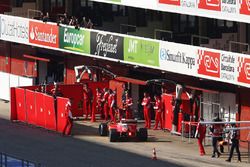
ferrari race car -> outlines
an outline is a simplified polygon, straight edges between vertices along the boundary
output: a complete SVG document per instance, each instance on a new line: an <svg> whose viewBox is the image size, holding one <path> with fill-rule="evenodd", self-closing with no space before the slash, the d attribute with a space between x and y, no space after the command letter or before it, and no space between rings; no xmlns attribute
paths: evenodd
<svg viewBox="0 0 250 167"><path fill-rule="evenodd" d="M109 138L110 142L114 142L122 139L125 140L133 139L137 139L140 141L146 141L148 137L148 133L146 128L138 128L137 126L137 122L136 120L128 119L123 119L118 123L114 124L102 123L99 125L99 132L100 136L109 136Z"/></svg>

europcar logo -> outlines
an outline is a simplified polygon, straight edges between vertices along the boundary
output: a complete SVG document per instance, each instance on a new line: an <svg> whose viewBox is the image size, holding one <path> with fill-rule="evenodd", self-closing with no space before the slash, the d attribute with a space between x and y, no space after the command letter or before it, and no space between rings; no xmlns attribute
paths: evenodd
<svg viewBox="0 0 250 167"><path fill-rule="evenodd" d="M171 5L175 5L180 6L180 0L159 0L159 3Z"/></svg>
<svg viewBox="0 0 250 167"><path fill-rule="evenodd" d="M250 15L250 0L240 0L240 14Z"/></svg>
<svg viewBox="0 0 250 167"><path fill-rule="evenodd" d="M238 57L239 66L238 67L238 71L239 75L238 78L238 82L241 82L250 84L250 59L248 58Z"/></svg>
<svg viewBox="0 0 250 167"><path fill-rule="evenodd" d="M208 76L220 78L220 53L210 51L202 50L198 50L198 53L199 57L198 62L197 62L199 67L198 68L198 74L200 74Z"/></svg>
<svg viewBox="0 0 250 167"><path fill-rule="evenodd" d="M203 9L218 11L221 11L221 0L199 0L198 4L198 8Z"/></svg>

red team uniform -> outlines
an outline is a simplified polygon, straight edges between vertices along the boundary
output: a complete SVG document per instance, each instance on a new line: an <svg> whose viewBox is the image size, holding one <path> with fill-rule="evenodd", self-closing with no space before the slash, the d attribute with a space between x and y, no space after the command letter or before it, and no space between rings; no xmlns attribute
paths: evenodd
<svg viewBox="0 0 250 167"><path fill-rule="evenodd" d="M111 93L108 98L109 112L111 120L111 121L115 123L116 122L115 115L115 94Z"/></svg>
<svg viewBox="0 0 250 167"><path fill-rule="evenodd" d="M92 101L93 95L91 90L89 89L85 90L83 90L84 105L86 110L86 115L85 119L89 119L88 118L89 113L91 116L92 108Z"/></svg>
<svg viewBox="0 0 250 167"><path fill-rule="evenodd" d="M202 156L205 155L205 151L202 143L205 138L206 132L206 126L205 124L203 125L199 123L198 123L196 131L197 134L196 135L198 139L198 143L200 151L200 155Z"/></svg>
<svg viewBox="0 0 250 167"><path fill-rule="evenodd" d="M132 98L128 97L127 99L126 97L125 106L126 119L132 119L133 118L132 113L132 108L131 108L133 104Z"/></svg>
<svg viewBox="0 0 250 167"><path fill-rule="evenodd" d="M141 104L143 107L144 114L145 124L145 128L151 128L151 116L150 111L151 103L150 105L151 101L151 98L148 96L144 96L143 100Z"/></svg>
<svg viewBox="0 0 250 167"><path fill-rule="evenodd" d="M108 120L109 110L109 102L108 104L109 92L107 91L106 90L103 96L103 100L102 100L104 104L103 107L105 120Z"/></svg>
<svg viewBox="0 0 250 167"><path fill-rule="evenodd" d="M71 103L72 102L68 101L65 107L65 109L66 113L65 111L66 122L67 120L65 128L63 130L62 134L65 135L69 135L71 134L71 130L73 125L73 120L71 108Z"/></svg>
<svg viewBox="0 0 250 167"><path fill-rule="evenodd" d="M160 121L160 129L163 129L163 125L162 122L163 124L162 115L162 103L160 98L158 96L155 100L154 111L155 109L155 123L154 130L158 128L158 125Z"/></svg>

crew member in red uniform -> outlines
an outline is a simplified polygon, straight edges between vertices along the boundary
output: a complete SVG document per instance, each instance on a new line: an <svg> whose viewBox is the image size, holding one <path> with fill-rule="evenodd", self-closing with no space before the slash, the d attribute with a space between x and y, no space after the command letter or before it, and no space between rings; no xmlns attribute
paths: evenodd
<svg viewBox="0 0 250 167"><path fill-rule="evenodd" d="M200 151L200 155L202 156L205 155L205 151L203 145L203 143L202 143L205 138L206 132L206 126L205 124L201 124L200 121L204 121L203 117L202 119L201 117L200 120L198 124L197 125L195 136L197 139L198 137L198 143Z"/></svg>
<svg viewBox="0 0 250 167"><path fill-rule="evenodd" d="M125 118L128 119L132 119L133 118L132 113L132 109L133 101L131 97L130 97L128 92L126 92L125 97L126 97L125 100Z"/></svg>
<svg viewBox="0 0 250 167"><path fill-rule="evenodd" d="M149 128L150 130L151 126L151 116L150 112L151 104L151 99L148 94L148 92L147 94L145 91L143 100L141 104L143 107L144 114L145 124L145 128Z"/></svg>
<svg viewBox="0 0 250 167"><path fill-rule="evenodd" d="M162 115L162 110L163 112L162 107L162 102L160 97L155 95L154 97L155 101L154 109L155 111L155 123L154 130L158 129L158 125L160 121L160 129L163 129L163 125L162 122L163 124Z"/></svg>
<svg viewBox="0 0 250 167"><path fill-rule="evenodd" d="M71 133L71 131L73 124L72 108L72 101L70 98L69 101L66 103L65 108L66 126L65 124L65 126L62 133L64 135L70 135Z"/></svg>
<svg viewBox="0 0 250 167"><path fill-rule="evenodd" d="M108 98L109 109L110 119L111 117L111 122L116 123L115 113L116 111L116 92L111 90L110 89L110 94Z"/></svg>
<svg viewBox="0 0 250 167"><path fill-rule="evenodd" d="M88 116L89 114L92 115L92 107L93 95L92 91L88 86L88 84L85 84L83 88L83 92L84 104L86 111L86 115L85 119L88 119Z"/></svg>
<svg viewBox="0 0 250 167"><path fill-rule="evenodd" d="M109 89L108 88L104 88L104 92L102 101L103 103L103 108L105 120L108 120L109 113L109 109L108 100L110 93L109 94Z"/></svg>
<svg viewBox="0 0 250 167"><path fill-rule="evenodd" d="M101 114L101 118L104 119L103 106L102 108L103 104L102 101L103 97L103 93L100 88L97 88L96 91L96 111Z"/></svg>

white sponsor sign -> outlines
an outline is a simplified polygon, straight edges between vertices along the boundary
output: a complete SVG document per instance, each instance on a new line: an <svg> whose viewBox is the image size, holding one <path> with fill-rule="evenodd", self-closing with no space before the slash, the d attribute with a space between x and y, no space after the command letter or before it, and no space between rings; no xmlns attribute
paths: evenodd
<svg viewBox="0 0 250 167"><path fill-rule="evenodd" d="M29 43L28 37L29 25L29 20L24 18L16 17L11 16L1 15L0 20L0 39L9 41L22 43L27 44Z"/></svg>
<svg viewBox="0 0 250 167"><path fill-rule="evenodd" d="M167 42L162 42L160 43L159 54L159 61L161 69L168 71L169 71L182 74L191 75L195 76L197 73L197 63L196 48L188 46L188 45L179 44Z"/></svg>
<svg viewBox="0 0 250 167"><path fill-rule="evenodd" d="M220 68L220 78L225 82L233 83L237 81L237 57L235 53L221 52L220 57L221 58L220 63L221 61Z"/></svg>

